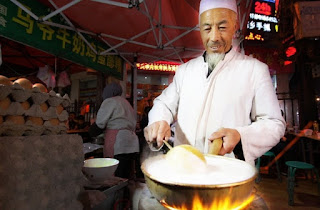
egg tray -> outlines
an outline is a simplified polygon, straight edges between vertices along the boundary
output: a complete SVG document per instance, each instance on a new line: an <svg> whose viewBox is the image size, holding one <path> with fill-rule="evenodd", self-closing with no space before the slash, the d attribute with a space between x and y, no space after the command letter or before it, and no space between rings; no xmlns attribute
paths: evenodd
<svg viewBox="0 0 320 210"><path fill-rule="evenodd" d="M26 123L22 125L18 125L10 122L5 122L1 124L0 129L0 136L32 136L51 135L66 134L67 132L67 127L65 123L61 123L58 125L53 125L48 121L44 121L43 125L35 125L31 123L33 122L27 121Z"/></svg>
<svg viewBox="0 0 320 210"><path fill-rule="evenodd" d="M52 90L48 93L46 93L40 92L39 88L36 87L29 90L30 89L24 89L17 83L14 84L10 86L8 86L0 85L0 100L2 100L7 97L11 98L13 102L22 102L27 101L30 97L31 99L33 104L41 104L45 102L47 102L50 106L54 106L55 107L61 104L64 108L70 106L71 102L69 97L66 93L63 97L59 94Z"/></svg>
<svg viewBox="0 0 320 210"><path fill-rule="evenodd" d="M12 89L10 86L1 85L0 83L0 100L2 100L8 96L10 93L11 95Z"/></svg>
<svg viewBox="0 0 320 210"><path fill-rule="evenodd" d="M10 86L0 85L0 97L3 97L0 101L4 102L0 106L0 116L2 116L3 121L0 127L0 136L26 136L49 135L65 134L67 129L66 124L69 115L65 108L69 107L71 103L68 95L66 94L62 97L53 91L47 93L41 92L39 88L36 87L30 90L23 89L19 84L16 83ZM30 117L40 118L44 121L43 125L39 124L34 124L31 122L25 122ZM7 121L9 116L22 116L25 123L11 121ZM56 118L60 123L57 125L52 125L49 121ZM62 110L58 107L63 107Z"/></svg>

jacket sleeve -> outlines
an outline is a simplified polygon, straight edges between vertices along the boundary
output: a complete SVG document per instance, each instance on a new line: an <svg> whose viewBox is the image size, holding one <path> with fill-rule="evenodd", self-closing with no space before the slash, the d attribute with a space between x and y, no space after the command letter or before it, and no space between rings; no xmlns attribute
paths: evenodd
<svg viewBox="0 0 320 210"><path fill-rule="evenodd" d="M173 81L166 89L162 91L161 95L157 97L154 101L153 106L149 113L149 125L157 121L159 121L163 120L167 121L169 125L173 122L176 116L179 103L179 93L183 78L183 72L185 68L185 65L181 65L176 72L175 77L174 75Z"/></svg>
<svg viewBox="0 0 320 210"><path fill-rule="evenodd" d="M245 161L253 165L255 160L269 150L278 143L283 136L285 132L285 122L281 114L279 103L275 92L272 83L267 65L264 64L258 61L255 62L254 77L254 89L255 91L253 101L252 100L251 119L252 123L250 125L236 128L240 134L243 150Z"/></svg>
<svg viewBox="0 0 320 210"><path fill-rule="evenodd" d="M95 123L96 123L97 127L101 129L105 129L107 124L110 119L112 115L114 105L113 102L112 98L108 98L103 101L98 111Z"/></svg>

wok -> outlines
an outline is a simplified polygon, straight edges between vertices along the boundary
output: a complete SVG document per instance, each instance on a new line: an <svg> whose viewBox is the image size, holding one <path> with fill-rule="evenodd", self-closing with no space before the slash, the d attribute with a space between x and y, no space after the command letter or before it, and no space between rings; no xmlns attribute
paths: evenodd
<svg viewBox="0 0 320 210"><path fill-rule="evenodd" d="M214 155L205 155L208 164L219 164L220 166L210 168L209 170L213 170L214 175L217 171L218 180L205 180L213 177L203 175L195 174L194 180L200 179L195 182L189 180L182 177L178 179L170 179L170 170L165 172L169 175L165 178L161 175L152 171L152 166L158 163L165 158L165 155L158 156L146 159L142 164L141 169L145 176L146 183L151 193L159 202L168 204L171 207L181 208L183 206L184 209L193 209L194 205L193 202L196 196L204 208L221 207L221 206L226 209L231 209L239 206L249 199L252 195L252 191L257 173L256 168L241 160ZM239 178L238 175L241 171L247 174ZM227 170L233 167L236 173L231 173ZM226 177L224 181L219 181L219 177ZM196 165L193 170L197 170Z"/></svg>

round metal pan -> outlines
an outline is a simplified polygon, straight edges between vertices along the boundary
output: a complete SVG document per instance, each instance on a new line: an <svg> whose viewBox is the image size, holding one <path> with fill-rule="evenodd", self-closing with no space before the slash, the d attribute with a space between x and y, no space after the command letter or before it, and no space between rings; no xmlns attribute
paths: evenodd
<svg viewBox="0 0 320 210"><path fill-rule="evenodd" d="M156 174L151 174L149 168L150 164L157 164L157 162L165 157L164 155L149 158L144 161L141 167L145 177L146 183L151 193L159 202L163 202L167 204L171 207L180 207L182 206L186 209L194 209L194 200L196 196L203 206L212 206L213 204L220 205L230 205L225 207L229 208L238 206L250 198L257 172L256 168L243 161L236 159L213 155L205 155L206 159L218 163L220 159L225 163L231 162L232 164L226 164L219 170L223 170L233 164L239 165L244 170L250 171L247 179L239 181L225 183L205 184L201 184L187 183L182 180L175 182L163 180ZM225 176L230 176L230 174L220 171ZM196 165L193 170L197 170ZM229 204L220 204L224 202Z"/></svg>

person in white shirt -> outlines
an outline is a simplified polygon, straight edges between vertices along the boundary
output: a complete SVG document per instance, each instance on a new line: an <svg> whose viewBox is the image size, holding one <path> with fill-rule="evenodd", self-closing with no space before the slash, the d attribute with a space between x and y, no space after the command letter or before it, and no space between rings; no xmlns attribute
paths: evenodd
<svg viewBox="0 0 320 210"><path fill-rule="evenodd" d="M219 154L234 157L232 150L241 140L245 161L253 165L255 160L279 142L285 131L285 122L281 114L279 104L272 83L267 65L254 58L239 53L232 45L232 40L237 28L237 6L235 0L201 0L199 12L200 24L200 32L205 50L204 54L180 66L175 75L172 83L154 101L154 105L149 114L149 124L144 130L146 141L151 144L157 142L158 147L163 146L163 140L170 138L170 124L176 121L174 145L189 144L207 154L209 145L215 138L223 138L223 144Z"/></svg>

